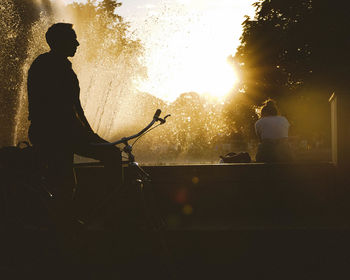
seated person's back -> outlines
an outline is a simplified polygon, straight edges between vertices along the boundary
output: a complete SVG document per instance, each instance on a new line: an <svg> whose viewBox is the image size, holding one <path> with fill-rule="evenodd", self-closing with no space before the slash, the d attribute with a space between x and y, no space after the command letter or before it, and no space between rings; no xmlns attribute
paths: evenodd
<svg viewBox="0 0 350 280"><path fill-rule="evenodd" d="M277 115L273 116L269 116L263 117L256 122L255 127L258 135L260 135L261 140L266 139L277 139L288 138L288 134L289 128L290 125L288 121L285 117Z"/></svg>
<svg viewBox="0 0 350 280"><path fill-rule="evenodd" d="M267 100L263 106L261 112L261 117L255 124L255 130L260 142L256 156L256 161L261 162L273 162L290 161L292 157L291 158L291 154L288 142L288 133L290 124L286 118L278 114L278 110L276 105L273 100Z"/></svg>

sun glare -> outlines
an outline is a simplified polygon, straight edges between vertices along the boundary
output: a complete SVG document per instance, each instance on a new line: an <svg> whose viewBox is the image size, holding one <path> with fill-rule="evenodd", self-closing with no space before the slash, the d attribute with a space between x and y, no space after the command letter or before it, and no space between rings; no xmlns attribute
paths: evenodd
<svg viewBox="0 0 350 280"><path fill-rule="evenodd" d="M145 47L145 61L148 71L148 79L139 84L139 89L171 102L175 100L180 94L187 92L195 92L212 96L221 99L233 89L238 80L235 70L227 61L228 55L233 55L238 44L241 33L241 24L243 16L239 18L232 16L232 6L221 6L210 9L187 9L187 6L168 6L164 11L151 8L146 24L141 25L137 31ZM228 1L224 2L229 5Z"/></svg>
<svg viewBox="0 0 350 280"><path fill-rule="evenodd" d="M139 90L153 95L166 101L172 102L183 93L190 92L195 92L221 99L232 90L238 82L238 78L232 65L227 62L227 57L234 54L242 32L242 23L246 14L252 15L253 9L251 5L255 0L238 0L234 1L226 0L187 0L165 1L156 0L150 4L145 3L140 0L135 0L134 4L126 2L118 10L121 14L130 23L132 34L140 39L145 51L143 60L148 72L148 79L137 82ZM60 0L68 4L73 1L84 2L84 0Z"/></svg>
<svg viewBox="0 0 350 280"><path fill-rule="evenodd" d="M226 58L219 58L216 56L208 57L192 53L185 53L180 56L177 56L169 62L166 58L162 59L158 57L154 56L154 61L149 63L149 78L143 83L141 83L140 88L161 98L170 101L174 101L181 93L188 92L196 92L202 94L208 94L213 97L222 98L233 88L238 80L236 73L232 66L228 64Z"/></svg>
<svg viewBox="0 0 350 280"><path fill-rule="evenodd" d="M234 86L238 80L235 72L229 64L225 62L221 63L215 62L208 66L208 70L210 69L211 71L206 71L200 74L200 79L202 83L202 88L199 93L207 93L211 95L219 98L223 98Z"/></svg>

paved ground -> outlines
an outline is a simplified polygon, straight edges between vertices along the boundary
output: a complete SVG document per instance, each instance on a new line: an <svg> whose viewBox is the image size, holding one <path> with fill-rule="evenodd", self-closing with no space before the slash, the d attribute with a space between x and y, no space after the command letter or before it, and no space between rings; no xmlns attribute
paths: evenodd
<svg viewBox="0 0 350 280"><path fill-rule="evenodd" d="M171 255L172 263L171 270L176 271L177 279L349 279L350 275L349 265L350 261L350 230L337 228L301 229L269 229L265 228L227 229L207 229L175 230L167 231L164 236ZM171 279L168 273L169 269L166 262L166 255L159 253L159 244L155 240L140 234L119 234L115 232L96 230L91 230L85 233L83 243L86 245L79 262L71 265L64 261L64 257L58 254L57 247L50 233L45 230L25 230L12 232L9 236L3 232L1 256L0 279L51 279L141 279Z"/></svg>

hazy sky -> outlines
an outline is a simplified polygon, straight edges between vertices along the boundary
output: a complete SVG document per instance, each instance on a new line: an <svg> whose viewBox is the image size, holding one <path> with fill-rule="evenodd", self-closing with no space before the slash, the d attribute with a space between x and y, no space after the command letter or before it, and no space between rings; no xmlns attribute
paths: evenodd
<svg viewBox="0 0 350 280"><path fill-rule="evenodd" d="M257 0L128 0L124 0L117 12L129 22L136 37L141 39L145 48L145 58L149 79L140 84L140 89L151 93L164 99L171 101L183 92L194 91L201 93L209 93L215 96L223 96L234 84L236 80L233 70L227 63L227 57L235 53L242 31L242 24L245 15L253 16L255 11L251 5ZM62 0L66 2L72 2L72 0Z"/></svg>

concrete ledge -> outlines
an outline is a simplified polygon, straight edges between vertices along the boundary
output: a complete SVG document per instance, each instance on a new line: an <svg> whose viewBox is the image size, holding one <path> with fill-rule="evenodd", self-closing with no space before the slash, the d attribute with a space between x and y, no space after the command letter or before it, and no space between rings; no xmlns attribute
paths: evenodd
<svg viewBox="0 0 350 280"><path fill-rule="evenodd" d="M254 163L252 164L181 165L157 166L144 166L145 170L153 177L153 186L161 211L168 221L170 228L176 229L196 227L228 227L232 228L247 227L320 227L347 226L347 193L337 185L337 169L332 163L306 163L268 164ZM92 204L96 196L96 186L103 192L103 167L96 165L77 165L76 170L81 194L85 194L80 200L81 205ZM126 176L131 175L127 167L125 171Z"/></svg>

